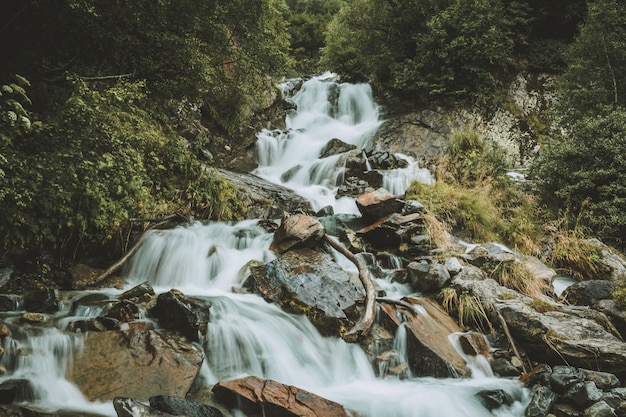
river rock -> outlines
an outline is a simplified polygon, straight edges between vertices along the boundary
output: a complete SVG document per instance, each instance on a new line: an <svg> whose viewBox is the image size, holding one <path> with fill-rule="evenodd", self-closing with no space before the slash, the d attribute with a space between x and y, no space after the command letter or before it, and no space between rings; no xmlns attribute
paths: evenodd
<svg viewBox="0 0 626 417"><path fill-rule="evenodd" d="M0 311L6 312L7 311L18 311L23 304L23 297L19 295L15 294L0 294Z"/></svg>
<svg viewBox="0 0 626 417"><path fill-rule="evenodd" d="M503 390L499 389L495 389L491 390L487 390L481 391L476 394L481 400L483 404L488 410L492 411L503 406L504 405L508 406L512 405L514 401L510 394Z"/></svg>
<svg viewBox="0 0 626 417"><path fill-rule="evenodd" d="M183 398L161 395L149 398L150 407L157 410L175 415L191 417L224 417L221 411L214 407L194 401Z"/></svg>
<svg viewBox="0 0 626 417"><path fill-rule="evenodd" d="M207 327L209 319L209 311L210 305L200 298L186 296L177 290L172 290L161 294L157 298L156 304L150 311L150 315L158 320L160 325L164 328L179 333L192 341L200 341L202 334L206 334Z"/></svg>
<svg viewBox="0 0 626 417"><path fill-rule="evenodd" d="M455 349L448 336L453 333L459 333L463 331L436 302L423 298L405 297L399 302L380 302L383 326L393 334L403 322L407 329L407 344L409 365L415 376L451 377L457 374L467 376L468 372L465 361ZM404 322L398 317L404 317Z"/></svg>
<svg viewBox="0 0 626 417"><path fill-rule="evenodd" d="M487 312L498 312L507 323L513 337L523 348L529 356L540 362L559 364L565 362L575 367L618 373L626 371L626 343L615 335L607 325L609 321L605 315L586 307L570 306L554 302L552 311L540 312L532 308L533 299L502 286L491 279L465 280L463 271L452 280L452 284L476 295L482 302ZM498 317L492 315L491 322L498 323Z"/></svg>
<svg viewBox="0 0 626 417"><path fill-rule="evenodd" d="M404 159L396 157L395 155L389 152L385 151L373 151L367 158L371 168L374 169L389 170L401 168L405 168L408 166L408 162Z"/></svg>
<svg viewBox="0 0 626 417"><path fill-rule="evenodd" d="M538 385L532 388L531 398L526 410L525 415L527 417L545 417L551 409L558 398L558 395L545 386Z"/></svg>
<svg viewBox="0 0 626 417"><path fill-rule="evenodd" d="M343 153L353 150L357 148L355 145L349 144L337 138L333 138L325 145L320 154L320 158L326 158L326 157Z"/></svg>
<svg viewBox="0 0 626 417"><path fill-rule="evenodd" d="M0 383L0 404L8 404L31 401L35 399L33 389L29 380L25 379L10 379Z"/></svg>
<svg viewBox="0 0 626 417"><path fill-rule="evenodd" d="M179 397L185 397L200 368L203 358L203 354L187 343L161 332L128 330L130 331L112 331L88 333L85 337L82 352L75 354L68 378L76 384L89 401L107 401L119 396L125 396L144 401L155 395L169 395Z"/></svg>
<svg viewBox="0 0 626 417"><path fill-rule="evenodd" d="M130 398L118 397L113 399L113 405L118 417L173 417L177 414L171 414L154 409ZM185 417L192 417L190 414Z"/></svg>
<svg viewBox="0 0 626 417"><path fill-rule="evenodd" d="M408 255L417 256L422 255L433 248L429 240L425 235L423 239L415 241L414 237L420 237L424 227L422 216L418 214L403 215L398 213L394 213L389 216L381 219L357 231L357 236L361 237L374 248L378 250L399 250L399 246L403 243L406 244Z"/></svg>
<svg viewBox="0 0 626 417"><path fill-rule="evenodd" d="M600 401L595 403L586 409L584 410L583 417L617 417L613 409L604 401Z"/></svg>
<svg viewBox="0 0 626 417"><path fill-rule="evenodd" d="M616 375L611 373L605 372L594 371L585 369L581 369L582 376L585 381L593 381L597 388L601 390L606 391L619 387L621 385L620 381Z"/></svg>
<svg viewBox="0 0 626 417"><path fill-rule="evenodd" d="M585 408L599 401L603 396L602 391L598 389L593 381L586 381L577 383L570 387L566 393L562 398L571 401L581 408Z"/></svg>
<svg viewBox="0 0 626 417"><path fill-rule="evenodd" d="M378 188L377 190L360 195L356 200L357 207L365 219L372 221L375 221L381 219L394 213L399 213L405 204L388 191L383 188Z"/></svg>
<svg viewBox="0 0 626 417"><path fill-rule="evenodd" d="M564 290L562 297L571 304L593 306L600 300L608 300L612 299L612 293L617 288L615 283L611 281L601 280L591 280L575 283Z"/></svg>
<svg viewBox="0 0 626 417"><path fill-rule="evenodd" d="M222 177L233 184L238 190L240 194L239 199L248 207L247 218L273 219L280 218L286 213L293 213L299 211L306 213L312 214L313 211L308 200L298 195L292 190L272 183L252 174L237 173L221 169L220 168L219 172Z"/></svg>
<svg viewBox="0 0 626 417"><path fill-rule="evenodd" d="M349 275L325 253L306 248L302 248L289 251L267 264L251 267L251 284L254 290L263 296L266 300L274 302L290 312L305 314L323 335L337 335L339 331L347 326L352 327L352 320L358 319L358 313L356 309L357 301L363 300L364 294L363 289L352 282Z"/></svg>
<svg viewBox="0 0 626 417"><path fill-rule="evenodd" d="M320 241L325 233L324 226L316 219L310 216L300 214L296 214L283 219L278 229L276 230L270 249L279 254L284 253L291 249L305 247L313 247L318 246Z"/></svg>
<svg viewBox="0 0 626 417"><path fill-rule="evenodd" d="M29 312L46 313L53 313L59 310L59 292L57 289L49 288L45 288L46 289L28 291L24 296L24 309Z"/></svg>
<svg viewBox="0 0 626 417"><path fill-rule="evenodd" d="M216 384L213 389L216 399L229 407L238 409L247 414L262 415L277 417L348 417L349 415L342 405L323 398L312 393L293 386L285 385L272 380L265 380L252 376Z"/></svg>
<svg viewBox="0 0 626 417"><path fill-rule="evenodd" d="M407 267L409 281L413 289L418 292L429 293L438 292L450 279L450 274L443 264L433 263L422 261L420 262L411 262Z"/></svg>
<svg viewBox="0 0 626 417"><path fill-rule="evenodd" d="M124 300L128 300L132 301L136 303L146 303L150 300L155 296L155 292L151 284L146 281L124 292L118 296L119 299Z"/></svg>

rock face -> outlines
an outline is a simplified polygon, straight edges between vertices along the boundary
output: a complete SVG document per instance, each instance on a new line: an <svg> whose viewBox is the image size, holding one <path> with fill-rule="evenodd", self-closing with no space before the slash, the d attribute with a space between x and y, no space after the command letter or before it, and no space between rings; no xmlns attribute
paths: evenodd
<svg viewBox="0 0 626 417"><path fill-rule="evenodd" d="M200 368L204 356L192 346L165 334L154 331L130 331L113 331L89 333L85 338L82 353L76 355L68 378L75 383L89 401L107 401L119 396L130 397L144 402L154 395L168 395L182 397L186 395Z"/></svg>
<svg viewBox="0 0 626 417"><path fill-rule="evenodd" d="M286 211L290 213L298 211L302 211L306 213L313 213L309 202L289 189L269 182L252 174L242 174L220 169L219 172L223 178L230 182L239 189L241 199L247 203L248 209L247 217L252 218L273 219L282 217Z"/></svg>
<svg viewBox="0 0 626 417"><path fill-rule="evenodd" d="M248 414L261 415L276 417L346 417L350 416L340 404L325 399L307 391L270 380L265 380L251 376L241 379L219 383L214 386L213 391L217 399L229 407L239 409Z"/></svg>
<svg viewBox="0 0 626 417"><path fill-rule="evenodd" d="M363 290L352 283L348 274L336 264L328 254L308 248L302 248L289 251L278 258L267 264L251 268L252 284L253 288L267 300L277 303L286 310L297 313L304 313L323 334L336 334L345 326L351 327L351 320L357 319L356 302L364 297Z"/></svg>

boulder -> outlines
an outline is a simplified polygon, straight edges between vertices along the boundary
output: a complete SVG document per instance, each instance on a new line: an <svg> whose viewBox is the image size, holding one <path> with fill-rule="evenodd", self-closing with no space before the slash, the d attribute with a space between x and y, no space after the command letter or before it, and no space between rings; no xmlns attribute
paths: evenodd
<svg viewBox="0 0 626 417"><path fill-rule="evenodd" d="M167 395L182 397L186 395L200 369L203 358L203 354L195 349L192 345L160 332L128 330L129 331L110 331L89 333L85 336L83 349L73 359L68 378L75 383L89 401L108 401L119 396L127 396L144 402L154 395Z"/></svg>
<svg viewBox="0 0 626 417"><path fill-rule="evenodd" d="M298 195L292 190L282 186L271 183L270 182L252 174L237 173L219 168L218 172L223 178L234 185L239 191L239 199L248 207L247 218L271 219L282 218L285 212L291 213L299 211L307 213L312 213L313 211L309 202L305 198Z"/></svg>
<svg viewBox="0 0 626 417"><path fill-rule="evenodd" d="M320 241L325 233L324 226L316 219L310 216L301 214L296 214L283 219L278 229L276 231L270 249L277 253L284 253L291 249L305 247L313 247L318 246Z"/></svg>
<svg viewBox="0 0 626 417"><path fill-rule="evenodd" d="M206 334L209 317L209 311L210 305L202 299L186 296L179 291L175 290L171 290L158 296L156 304L150 311L150 315L158 320L160 325L164 328L179 333L192 341L200 342L201 335Z"/></svg>
<svg viewBox="0 0 626 417"><path fill-rule="evenodd" d="M60 302L59 297L59 292L57 289L49 288L44 288L46 289L34 290L26 292L24 296L24 309L29 312L48 313L53 313L58 311Z"/></svg>
<svg viewBox="0 0 626 417"><path fill-rule="evenodd" d="M357 236L359 236L374 248L380 250L391 249L398 249L401 243L406 243L409 254L415 256L420 255L433 248L428 238L414 242L414 237L420 236L424 229L423 219L419 213L407 215L402 215L398 213L394 213L387 217L380 219L372 224L357 231Z"/></svg>
<svg viewBox="0 0 626 417"><path fill-rule="evenodd" d="M421 262L411 262L407 267L409 281L412 287L416 291L426 293L434 293L440 291L443 287L450 279L450 274L443 264L435 263L430 263L423 261Z"/></svg>
<svg viewBox="0 0 626 417"><path fill-rule="evenodd" d="M404 159L396 157L395 155L389 152L385 151L376 151L369 155L368 156L368 161L372 169L390 170L395 169L401 168L405 168L408 166L408 162Z"/></svg>
<svg viewBox="0 0 626 417"><path fill-rule="evenodd" d="M252 376L216 384L213 389L216 399L231 408L239 409L247 414L262 415L277 417L347 417L351 415L339 404L323 398L312 393L293 386L281 384L272 380L265 380Z"/></svg>
<svg viewBox="0 0 626 417"><path fill-rule="evenodd" d="M610 281L602 280L591 280L587 281L578 282L566 288L561 296L571 304L593 306L598 302L602 300L608 300L612 299L612 293L616 288L616 284Z"/></svg>
<svg viewBox="0 0 626 417"><path fill-rule="evenodd" d="M448 337L450 334L463 332L462 330L435 301L424 298L405 297L400 302L394 302L390 300L380 303L383 324L393 335L401 324L407 327L407 345L409 365L414 375L419 376L451 377L457 374L465 376L470 375L465 361L460 355ZM404 321L399 318L404 316Z"/></svg>
<svg viewBox="0 0 626 417"><path fill-rule="evenodd" d="M364 293L361 285L353 283L349 275L325 253L306 248L292 250L267 264L251 267L251 282L252 289L262 295L266 300L274 302L290 312L306 314L313 324L325 335L337 335L342 328L352 327L352 321L358 319L357 302L363 299Z"/></svg>
<svg viewBox="0 0 626 417"><path fill-rule="evenodd" d="M9 404L29 401L33 401L35 397L33 389L29 380L25 379L10 379L0 383L0 404Z"/></svg>
<svg viewBox="0 0 626 417"><path fill-rule="evenodd" d="M392 214L401 212L404 205L404 202L398 199L388 191L383 188L378 188L377 190L360 195L356 200L356 204L359 210L365 219L372 221L376 221Z"/></svg>
<svg viewBox="0 0 626 417"><path fill-rule="evenodd" d="M326 157L343 153L353 150L357 148L355 145L349 144L337 138L333 138L327 143L321 151L320 158L326 158Z"/></svg>
<svg viewBox="0 0 626 417"><path fill-rule="evenodd" d="M146 303L150 300L155 296L155 292L151 284L146 281L124 292L118 296L119 299L124 300L128 300L132 301L136 303Z"/></svg>
<svg viewBox="0 0 626 417"><path fill-rule="evenodd" d="M466 279L463 271L452 280L453 285L478 296L489 315L492 323L498 323L498 318L493 312L498 312L507 323L513 337L522 347L531 359L554 364L568 363L573 366L589 369L617 373L626 371L626 343L613 333L613 329L606 315L586 307L570 306L554 302L550 311L540 312L532 307L534 300L517 292L501 286L492 279Z"/></svg>
<svg viewBox="0 0 626 417"><path fill-rule="evenodd" d="M551 409L558 398L557 394L553 392L548 388L540 385L538 385L532 388L531 398L526 410L525 415L527 417L545 417Z"/></svg>
<svg viewBox="0 0 626 417"><path fill-rule="evenodd" d="M586 409L585 409L583 413L583 417L617 417L617 416L613 409L604 401L600 401L595 403Z"/></svg>

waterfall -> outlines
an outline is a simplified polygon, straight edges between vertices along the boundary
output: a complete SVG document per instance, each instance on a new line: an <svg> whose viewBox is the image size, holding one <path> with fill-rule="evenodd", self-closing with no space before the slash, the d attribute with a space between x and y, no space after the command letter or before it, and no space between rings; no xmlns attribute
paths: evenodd
<svg viewBox="0 0 626 417"><path fill-rule="evenodd" d="M528 394L516 380L492 377L456 379L415 378L408 375L406 379L377 377L368 357L358 344L349 344L336 337L322 337L306 318L287 313L255 294L239 294L232 289L240 287L251 265L269 262L276 257L269 249L273 236L252 220L235 223L195 223L169 230L148 231L143 243L124 269L123 277L127 283L126 289L148 280L158 294L174 287L190 296L203 296L211 305L211 317L205 339L201 341L205 356L199 378L207 384L248 375L253 375L300 387L337 402L364 417L522 417ZM366 84L337 83L324 77L317 77L305 82L297 92L290 94L285 83L285 93L297 106L297 111L287 117L285 131L263 131L258 134L258 175L291 188L310 199L315 209L331 204L338 213L358 214L353 198L335 199L343 168L340 156L335 155L319 160L320 153L331 139L337 138L364 151L381 123L378 106L373 102L371 88ZM29 327L21 322L5 341L3 364L7 371L0 381L24 377L32 382L34 394L33 403L45 409L79 409L110 416L116 415L111 405L87 403L75 386L65 379L69 359L81 346L81 335L71 335L62 330L78 316L91 317L102 311L88 306L60 312L47 327ZM512 406L504 406L492 412L483 407L476 393L491 389L503 389L516 400ZM398 195L419 171L410 163L408 168L393 172L399 185L389 186ZM410 293L410 287L382 278L377 283L387 292L387 296L399 298ZM401 325L395 339L395 350L406 357L406 329ZM337 264L353 273L354 266L336 253ZM390 258L391 267L401 267L400 259Z"/></svg>

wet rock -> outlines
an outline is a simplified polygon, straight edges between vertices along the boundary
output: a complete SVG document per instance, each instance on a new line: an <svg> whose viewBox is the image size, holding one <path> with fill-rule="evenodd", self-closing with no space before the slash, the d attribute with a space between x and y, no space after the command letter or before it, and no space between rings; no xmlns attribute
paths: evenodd
<svg viewBox="0 0 626 417"><path fill-rule="evenodd" d="M411 262L407 267L409 281L414 290L425 293L431 293L438 292L450 279L450 275L447 269L442 265L438 263L418 262Z"/></svg>
<svg viewBox="0 0 626 417"><path fill-rule="evenodd" d="M619 387L621 385L620 381L616 375L611 373L605 372L594 371L585 369L581 369L580 371L584 380L587 381L591 381L595 384L598 389L606 391L615 388Z"/></svg>
<svg viewBox="0 0 626 417"><path fill-rule="evenodd" d="M349 144L337 138L333 138L325 145L320 154L320 158L326 158L326 157L343 153L353 150L357 148L355 145Z"/></svg>
<svg viewBox="0 0 626 417"><path fill-rule="evenodd" d="M49 316L45 314L41 313L31 313L27 312L22 315L21 320L22 321L26 323L38 325L36 324L42 324L48 321L49 320Z"/></svg>
<svg viewBox="0 0 626 417"><path fill-rule="evenodd" d="M398 249L400 244L406 243L408 255L416 256L428 251L431 247L429 239L419 245L411 241L413 237L422 233L424 227L421 215L418 214L406 215L395 213L357 231L357 235L361 237L374 248L378 250ZM411 252L414 248L418 253Z"/></svg>
<svg viewBox="0 0 626 417"><path fill-rule="evenodd" d="M176 415L154 409L130 398L117 397L113 399L113 405L118 417L173 417ZM191 415L186 417L192 417Z"/></svg>
<svg viewBox="0 0 626 417"><path fill-rule="evenodd" d="M122 300L111 307L105 316L116 320L119 322L128 322L140 319L139 309L137 305L127 300Z"/></svg>
<svg viewBox="0 0 626 417"><path fill-rule="evenodd" d="M554 302L554 311L539 312L531 307L533 299L501 286L491 279L475 280L465 279L463 271L453 279L453 285L470 292L479 297L486 311L498 311L506 322L516 342L520 344L529 357L538 361L558 364L566 362L573 366L588 369L618 373L626 371L626 343L611 332L608 318L603 314L585 307L571 306ZM499 319L493 316L492 323L496 323Z"/></svg>
<svg viewBox="0 0 626 417"><path fill-rule="evenodd" d="M329 205L322 208L315 213L315 217L325 217L332 216L334 215L334 211L333 207Z"/></svg>
<svg viewBox="0 0 626 417"><path fill-rule="evenodd" d="M399 326L403 323L407 330L407 345L409 365L415 376L451 377L456 373L464 376L468 374L465 361L459 354L450 341L448 336L453 333L459 333L463 331L436 302L423 298L406 297L398 302L384 302L380 303L383 325L389 331L394 334ZM404 318L403 322L400 317Z"/></svg>
<svg viewBox="0 0 626 417"><path fill-rule="evenodd" d="M271 380L263 380L257 377L250 376L245 378L216 384L213 389L216 398L229 407L238 409L247 414L264 415L275 417L345 417L349 415L341 405L296 387L282 384Z"/></svg>
<svg viewBox="0 0 626 417"><path fill-rule="evenodd" d="M124 300L128 300L132 301L136 303L146 303L150 300L155 296L155 292L151 284L146 281L124 292L118 296L119 299Z"/></svg>
<svg viewBox="0 0 626 417"><path fill-rule="evenodd" d="M0 294L0 311L6 312L7 311L18 311L23 304L23 297L19 295L13 294Z"/></svg>
<svg viewBox="0 0 626 417"><path fill-rule="evenodd" d="M313 213L310 204L305 198L298 195L292 190L269 182L252 174L237 173L221 169L217 170L222 177L233 184L240 191L239 199L248 207L247 218L274 219L283 217L285 212L290 213L301 211L307 213Z"/></svg>
<svg viewBox="0 0 626 417"><path fill-rule="evenodd" d="M279 254L284 253L291 249L306 247L313 247L318 246L320 241L325 234L325 230L322 224L316 219L310 216L300 214L296 214L283 219L279 228L276 231L270 249Z"/></svg>
<svg viewBox="0 0 626 417"><path fill-rule="evenodd" d="M550 384L553 389L558 393L565 393L570 387L583 381L583 375L581 371L573 367L567 366L555 366L552 371L550 378Z"/></svg>
<svg viewBox="0 0 626 417"><path fill-rule="evenodd" d="M0 383L0 404L8 404L31 401L34 400L34 392L29 380L25 379L10 379Z"/></svg>
<svg viewBox="0 0 626 417"><path fill-rule="evenodd" d="M545 386L538 385L532 388L531 399L527 407L525 414L526 417L545 417L552 407L558 398L557 394L553 392Z"/></svg>
<svg viewBox="0 0 626 417"><path fill-rule="evenodd" d="M459 335L458 340L460 346L464 354L470 356L476 356L481 355L488 359L490 358L490 348L483 334L476 332L467 332Z"/></svg>
<svg viewBox="0 0 626 417"><path fill-rule="evenodd" d="M252 285L254 290L263 296L266 300L274 302L289 311L306 315L317 328L325 335L337 335L340 329L350 325L351 321L359 317L356 308L357 302L364 297L363 289L352 282L349 275L338 265L333 261L330 255L307 248L302 248L289 251L271 262L260 266L251 267Z"/></svg>
<svg viewBox="0 0 626 417"><path fill-rule="evenodd" d="M612 292L616 289L616 285L613 282L604 280L591 280L587 281L579 282L570 286L563 292L562 297L570 303L576 305L585 305L590 306L595 305L598 301L603 300L612 299Z"/></svg>
<svg viewBox="0 0 626 417"><path fill-rule="evenodd" d="M514 401L510 394L503 390L499 389L493 390L487 390L481 391L476 394L480 399L483 404L488 410L492 411L499 408L503 406L508 406L512 405Z"/></svg>
<svg viewBox="0 0 626 417"><path fill-rule="evenodd" d="M551 412L548 416L552 415L556 417L582 417L583 412L580 408L568 402L562 402L558 400L553 406Z"/></svg>
<svg viewBox="0 0 626 417"><path fill-rule="evenodd" d="M154 396L149 399L150 406L154 409L175 415L191 417L224 417L221 411L214 407L194 401L183 398L161 395L157 396Z"/></svg>
<svg viewBox="0 0 626 417"><path fill-rule="evenodd" d="M583 413L583 417L617 417L617 416L611 407L604 401L600 401L595 403L586 409L585 409Z"/></svg>
<svg viewBox="0 0 626 417"><path fill-rule="evenodd" d="M81 353L77 353L73 359L68 378L76 384L89 401L107 401L119 396L127 396L144 402L156 394L184 397L187 393L199 370L203 359L203 354L187 343L166 334L154 331L130 331L112 331L88 333L84 340L84 345Z"/></svg>
<svg viewBox="0 0 626 417"><path fill-rule="evenodd" d="M570 387L562 398L571 401L581 408L585 408L600 400L603 396L602 391L597 388L594 383L590 381L576 383Z"/></svg>
<svg viewBox="0 0 626 417"><path fill-rule="evenodd" d="M510 361L505 358L496 358L491 360L490 365L494 374L498 375L502 377L520 377L520 370L513 365Z"/></svg>
<svg viewBox="0 0 626 417"><path fill-rule="evenodd" d="M385 151L376 151L368 156L368 160L372 169L390 170L392 169L405 168L408 166L408 162L404 159L396 157L395 155L389 152Z"/></svg>
<svg viewBox="0 0 626 417"><path fill-rule="evenodd" d="M24 309L29 312L48 313L52 313L58 311L59 305L59 291L51 288L47 288L45 289L28 291L24 296Z"/></svg>
<svg viewBox="0 0 626 417"><path fill-rule="evenodd" d="M283 183L290 181L293 177L297 175L300 170L302 169L302 165L298 164L298 165L292 167L283 173L280 178Z"/></svg>
<svg viewBox="0 0 626 417"><path fill-rule="evenodd" d="M523 374L520 378L520 382L522 382L525 386L530 387L537 385L550 386L550 377L552 372L552 368L546 364L539 364L533 368L530 372Z"/></svg>
<svg viewBox="0 0 626 417"><path fill-rule="evenodd" d="M379 188L375 191L360 195L356 200L356 204L359 210L365 219L372 221L375 221L381 219L394 213L399 213L402 209L404 203L396 198L393 194L383 188Z"/></svg>
<svg viewBox="0 0 626 417"><path fill-rule="evenodd" d="M179 333L192 341L200 341L202 334L206 334L207 327L209 320L209 311L210 305L204 301L198 298L186 296L179 291L175 290L171 290L161 294L157 297L156 305L150 311L150 315L158 320L160 325L164 328Z"/></svg>

